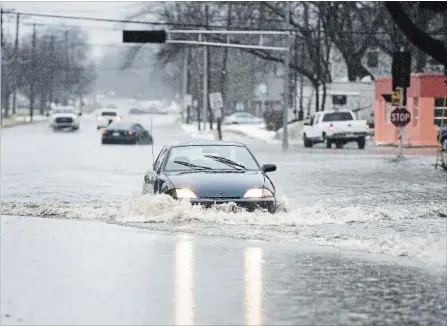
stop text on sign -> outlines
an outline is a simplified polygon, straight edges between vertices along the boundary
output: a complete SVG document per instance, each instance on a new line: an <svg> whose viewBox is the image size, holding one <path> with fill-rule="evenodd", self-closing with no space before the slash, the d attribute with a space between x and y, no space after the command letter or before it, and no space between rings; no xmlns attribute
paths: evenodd
<svg viewBox="0 0 447 326"><path fill-rule="evenodd" d="M407 125L411 120L411 115L409 111L404 107L398 107L391 112L390 117L391 122L397 127L403 127Z"/></svg>

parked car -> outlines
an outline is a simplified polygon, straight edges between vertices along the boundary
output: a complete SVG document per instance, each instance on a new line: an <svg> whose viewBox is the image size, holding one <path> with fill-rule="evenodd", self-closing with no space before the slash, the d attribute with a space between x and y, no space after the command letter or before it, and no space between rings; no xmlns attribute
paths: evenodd
<svg viewBox="0 0 447 326"><path fill-rule="evenodd" d="M436 139L438 139L439 143L441 146L441 156L442 154L441 161L441 166L445 169L443 170L447 170L447 125L440 128Z"/></svg>
<svg viewBox="0 0 447 326"><path fill-rule="evenodd" d="M50 117L50 125L55 131L68 128L72 130L78 130L80 127L80 116L83 114L74 107L70 106L61 106L51 110Z"/></svg>
<svg viewBox="0 0 447 326"><path fill-rule="evenodd" d="M447 125L439 129L437 136L437 139L440 143L444 152L447 152Z"/></svg>
<svg viewBox="0 0 447 326"><path fill-rule="evenodd" d="M315 144L322 143L326 143L326 147L330 149L335 142L337 148L343 148L344 145L350 142L357 142L359 149L364 149L367 135L369 134L369 127L366 120L357 120L355 114L349 110L330 110L328 111L318 112L309 119L311 120L304 122L303 135L304 147L311 147Z"/></svg>
<svg viewBox="0 0 447 326"><path fill-rule="evenodd" d="M264 122L262 118L259 118L247 112L237 112L225 117L223 123L227 125L232 124L261 124Z"/></svg>

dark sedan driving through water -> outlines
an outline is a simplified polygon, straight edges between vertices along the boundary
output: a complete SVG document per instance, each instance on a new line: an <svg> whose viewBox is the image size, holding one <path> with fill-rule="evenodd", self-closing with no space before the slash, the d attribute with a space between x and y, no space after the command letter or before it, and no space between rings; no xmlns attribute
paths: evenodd
<svg viewBox="0 0 447 326"><path fill-rule="evenodd" d="M121 122L113 122L105 129L101 131L102 135L101 143L104 144L153 144L153 139L150 133L144 127L137 123Z"/></svg>
<svg viewBox="0 0 447 326"><path fill-rule="evenodd" d="M250 211L257 209L263 209L272 213L276 211L275 185L266 173L276 171L276 165L272 164L260 165L250 150L243 143L220 141L195 141L179 143L164 147L160 152L151 171L147 171L144 177L143 194L166 194L171 196L175 199L187 199L193 204L198 204L208 207L216 204L235 203L237 207L242 207Z"/></svg>

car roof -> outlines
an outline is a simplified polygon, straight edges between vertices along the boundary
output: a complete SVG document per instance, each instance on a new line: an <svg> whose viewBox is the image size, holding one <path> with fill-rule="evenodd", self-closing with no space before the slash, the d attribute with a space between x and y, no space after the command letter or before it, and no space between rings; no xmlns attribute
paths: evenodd
<svg viewBox="0 0 447 326"><path fill-rule="evenodd" d="M112 108L103 108L98 111L100 112L105 112L109 111L110 112L116 112L119 110Z"/></svg>
<svg viewBox="0 0 447 326"><path fill-rule="evenodd" d="M194 146L233 146L246 147L246 145L240 142L227 141L211 140L194 140L190 141L182 141L171 144L165 147L171 148L175 147Z"/></svg>
<svg viewBox="0 0 447 326"><path fill-rule="evenodd" d="M116 121L118 122L113 122L107 127L114 127L118 126L123 127L130 127L134 125L135 123L136 125L136 123L125 121Z"/></svg>

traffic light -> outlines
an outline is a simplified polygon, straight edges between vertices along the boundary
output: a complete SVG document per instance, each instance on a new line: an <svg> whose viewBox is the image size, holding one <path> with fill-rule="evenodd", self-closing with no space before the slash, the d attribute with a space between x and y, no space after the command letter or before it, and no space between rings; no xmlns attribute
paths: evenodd
<svg viewBox="0 0 447 326"><path fill-rule="evenodd" d="M165 30L142 30L144 31L138 30L123 30L123 43L165 43L166 39L166 35L167 35Z"/></svg>
<svg viewBox="0 0 447 326"><path fill-rule="evenodd" d="M408 50L403 52L397 52L393 53L392 64L392 87L394 91L398 87L405 88L410 86L411 68L411 54Z"/></svg>
<svg viewBox="0 0 447 326"><path fill-rule="evenodd" d="M370 68L377 68L379 64L379 53L376 51L371 51L367 53L367 66Z"/></svg>

